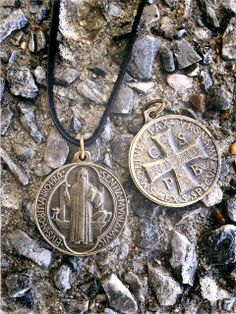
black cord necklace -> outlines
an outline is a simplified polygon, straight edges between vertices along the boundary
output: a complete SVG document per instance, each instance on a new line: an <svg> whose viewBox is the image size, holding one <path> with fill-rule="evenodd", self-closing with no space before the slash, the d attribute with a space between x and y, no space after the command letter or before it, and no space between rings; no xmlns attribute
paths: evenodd
<svg viewBox="0 0 236 314"><path fill-rule="evenodd" d="M62 125L59 120L56 112L53 93L54 79L54 62L57 49L56 40L58 31L59 21L60 0L55 0L53 7L53 14L50 35L49 41L48 62L47 77L47 81L48 103L53 121L58 130L65 139L70 143L79 146L81 145L80 141L69 134ZM113 105L116 99L132 55L132 51L133 47L137 34L139 24L146 1L147 0L141 0L134 21L127 46L120 69L117 79L114 85L102 117L100 121L98 126L94 132L92 136L84 140L85 147L94 143L101 133L105 125L110 112Z"/></svg>
<svg viewBox="0 0 236 314"><path fill-rule="evenodd" d="M116 99L129 63L132 54L132 50L137 34L139 24L145 4L148 0L141 0L136 14L123 60L118 76L113 88L102 117L96 130L90 138L84 140L82 135L79 140L73 137L67 132L58 119L54 101L53 89L54 83L54 62L57 49L56 41L59 23L60 0L54 0L52 22L49 43L47 80L48 102L52 118L58 130L65 139L70 143L79 146L80 150L75 156L73 162L57 169L44 181L37 196L35 208L37 226L45 240L57 249L67 254L80 256L91 255L107 248L121 233L126 223L128 212L128 208L126 196L122 186L116 177L104 167L93 163L89 152L85 152L84 145L88 146L95 142L101 133L104 127L112 107Z"/></svg>

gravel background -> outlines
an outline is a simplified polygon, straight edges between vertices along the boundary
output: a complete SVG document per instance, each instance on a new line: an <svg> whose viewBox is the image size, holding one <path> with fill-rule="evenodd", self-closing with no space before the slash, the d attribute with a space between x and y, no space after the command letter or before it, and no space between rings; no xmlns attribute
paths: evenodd
<svg viewBox="0 0 236 314"><path fill-rule="evenodd" d="M2 0L0 4L1 19L0 32L0 43L1 71L0 76L1 122L2 222L2 313L190 313L236 313L236 198L235 158L236 124L236 90L235 83L236 63L236 4L234 0L211 1L207 0L176 0L150 1L151 5L146 6L130 65L118 98L103 133L94 145L89 148L94 161L111 169L123 184L128 197L130 210L128 222L121 237L108 250L88 258L69 257L53 250L41 237L35 224L33 203L38 190L45 177L55 169L72 160L77 148L69 145L60 137L54 127L48 111L45 82L47 58L47 48L51 14L51 0ZM112 0L61 0L59 43L56 68L56 83L54 91L59 118L75 137L83 130L87 136L94 131L116 78L134 16L138 5L138 1ZM173 209L154 204L144 198L135 188L128 171L128 150L131 140L144 123L143 112L146 102L156 98L164 100L166 104L164 114L182 114L196 119L210 130L218 143L222 159L222 169L219 181L213 192L201 202L185 208Z"/></svg>

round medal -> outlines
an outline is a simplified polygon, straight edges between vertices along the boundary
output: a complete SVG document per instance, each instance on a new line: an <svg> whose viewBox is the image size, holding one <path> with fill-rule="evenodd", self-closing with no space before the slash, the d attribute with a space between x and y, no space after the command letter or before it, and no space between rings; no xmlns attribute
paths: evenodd
<svg viewBox="0 0 236 314"><path fill-rule="evenodd" d="M210 132L202 125L193 119L179 115L168 115L153 119L148 119L149 121L136 135L131 145L129 159L130 172L134 182L138 188L146 197L155 202L170 207L180 207L189 205L198 201L208 194L211 189L217 181L220 171L220 157L218 149L214 140Z"/></svg>
<svg viewBox="0 0 236 314"><path fill-rule="evenodd" d="M38 194L36 201L36 219L38 227L45 240L59 250L67 254L81 256L91 255L107 248L120 234L126 222L127 214L127 203L125 193L121 185L114 175L104 168L95 164L87 162L81 162L77 163L72 163L58 169L45 180Z"/></svg>

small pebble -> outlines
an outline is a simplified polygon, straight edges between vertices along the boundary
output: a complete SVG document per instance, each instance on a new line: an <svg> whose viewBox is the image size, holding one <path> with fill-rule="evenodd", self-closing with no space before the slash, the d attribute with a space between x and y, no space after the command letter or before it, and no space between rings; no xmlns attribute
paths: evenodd
<svg viewBox="0 0 236 314"><path fill-rule="evenodd" d="M236 142L235 142L231 144L230 151L231 154L236 155Z"/></svg>
<svg viewBox="0 0 236 314"><path fill-rule="evenodd" d="M190 101L193 107L199 111L200 112L204 112L205 110L204 96L201 94L192 94L190 97Z"/></svg>

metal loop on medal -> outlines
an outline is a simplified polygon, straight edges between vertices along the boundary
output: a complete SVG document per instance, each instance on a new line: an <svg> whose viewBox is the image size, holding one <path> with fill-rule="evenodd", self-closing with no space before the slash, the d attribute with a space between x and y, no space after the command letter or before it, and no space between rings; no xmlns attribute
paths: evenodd
<svg viewBox="0 0 236 314"><path fill-rule="evenodd" d="M80 137L80 141L79 156L81 160L84 160L85 158L85 153L84 144L84 140L83 136Z"/></svg>
<svg viewBox="0 0 236 314"><path fill-rule="evenodd" d="M166 104L165 103L162 99L153 99L146 104L145 108L147 108L144 112L145 121L146 123L157 118L157 117L164 109ZM160 104L158 106L152 107L156 104ZM151 108L148 107L152 106Z"/></svg>

